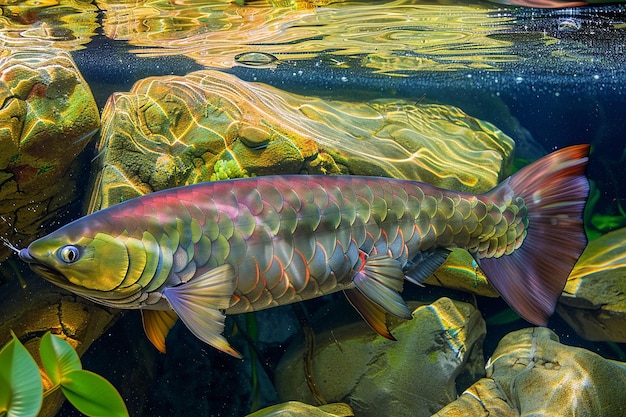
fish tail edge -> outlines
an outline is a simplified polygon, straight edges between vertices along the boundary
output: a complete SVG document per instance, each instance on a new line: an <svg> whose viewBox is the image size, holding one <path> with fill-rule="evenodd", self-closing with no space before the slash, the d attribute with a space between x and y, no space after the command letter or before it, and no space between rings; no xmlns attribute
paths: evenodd
<svg viewBox="0 0 626 417"><path fill-rule="evenodd" d="M574 266L586 245L587 241L583 225L583 211L589 192L589 183L585 175L590 145L585 144L567 147L554 152L525 167L487 194L495 199L508 186L515 196L523 198L528 210L528 224L527 233L520 247L510 254L495 258L483 258L479 263L491 283L510 306L522 317L533 324L545 326L555 309L559 297Z"/></svg>

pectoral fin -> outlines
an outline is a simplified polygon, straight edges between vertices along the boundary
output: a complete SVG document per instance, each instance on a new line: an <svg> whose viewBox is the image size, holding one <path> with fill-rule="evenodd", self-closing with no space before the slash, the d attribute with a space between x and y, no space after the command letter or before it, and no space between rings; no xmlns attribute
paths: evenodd
<svg viewBox="0 0 626 417"><path fill-rule="evenodd" d="M215 268L204 274L194 278L187 282L174 287L169 287L163 290L163 294L170 304L172 308L193 334L201 340L222 351L236 357L241 358L240 354L233 349L222 335L224 328L225 315L221 310L228 308L234 291L235 283L235 272L231 265L226 264Z"/></svg>
<svg viewBox="0 0 626 417"><path fill-rule="evenodd" d="M166 353L166 347L165 340L168 333L175 323L178 317L174 311L164 310L141 310L143 327L148 338L157 349L162 353Z"/></svg>

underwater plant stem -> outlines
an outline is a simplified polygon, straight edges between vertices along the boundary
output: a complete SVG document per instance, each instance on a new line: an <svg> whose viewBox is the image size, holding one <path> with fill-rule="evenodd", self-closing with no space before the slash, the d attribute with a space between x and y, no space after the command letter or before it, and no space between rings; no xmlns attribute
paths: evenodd
<svg viewBox="0 0 626 417"><path fill-rule="evenodd" d="M308 315L303 305L297 303L292 305L292 307L295 312L302 330L304 337L305 346L303 362L304 370L304 374L306 378L306 382L310 392L314 398L318 405L324 405L328 403L323 396L315 380L313 365L313 361L315 350L315 335L308 321Z"/></svg>
<svg viewBox="0 0 626 417"><path fill-rule="evenodd" d="M43 395L43 396L44 401L46 397L53 393L61 387L61 385L59 384L55 384L55 385L50 388L51 389L44 390Z"/></svg>
<svg viewBox="0 0 626 417"><path fill-rule="evenodd" d="M622 207L622 206L618 199L617 202L617 206L618 210L623 217L626 217L626 212Z"/></svg>
<svg viewBox="0 0 626 417"><path fill-rule="evenodd" d="M17 278L19 282L22 289L25 289L27 286L26 280L24 278L21 272L14 261L8 261L7 263L9 267L15 275Z"/></svg>
<svg viewBox="0 0 626 417"><path fill-rule="evenodd" d="M250 408L252 413L260 408L260 397L259 380L258 369L259 357L255 348L250 348L251 363L250 361L251 369L251 403ZM258 327L254 313L248 313L245 315L246 331L250 338L252 343L251 346L256 346L258 339Z"/></svg>

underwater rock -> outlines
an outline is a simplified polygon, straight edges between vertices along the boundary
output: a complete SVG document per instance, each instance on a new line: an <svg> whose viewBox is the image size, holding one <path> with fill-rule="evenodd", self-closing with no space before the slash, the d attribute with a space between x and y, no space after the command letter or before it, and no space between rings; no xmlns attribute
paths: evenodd
<svg viewBox="0 0 626 417"><path fill-rule="evenodd" d="M473 257L467 250L457 248L452 250L444 263L436 270L434 274L425 281L426 284L435 285L453 289L460 290L483 296L498 298L499 294L489 283L486 276L479 267Z"/></svg>
<svg viewBox="0 0 626 417"><path fill-rule="evenodd" d="M350 405L357 416L428 416L457 398L457 389L463 390L483 374L482 342L485 336L485 324L479 312L469 304L442 298L431 304L414 309L412 321L392 323L391 330L397 341L391 341L375 334L364 322L359 321L336 328L337 320L332 320L333 328L316 332L313 340L305 339L306 350L300 341L291 345L279 364L276 372L275 385L281 399L311 403L343 401ZM329 323L328 317L342 317L336 312L327 311L319 321Z"/></svg>
<svg viewBox="0 0 626 417"><path fill-rule="evenodd" d="M137 82L129 93L116 93L110 97L103 112L102 138L99 146L101 170L98 175L91 211L109 206L139 195L171 187L230 177L234 171L237 177L278 173L299 173L306 160L314 159L319 151L312 138L284 126L280 114L274 115L265 103L274 98L259 96L244 83L232 76L212 71L201 71L184 76L152 77Z"/></svg>
<svg viewBox="0 0 626 417"><path fill-rule="evenodd" d="M343 403L327 404L321 405L317 407L295 401L292 401L272 406L263 409L246 416L249 417L334 417L352 417L354 414L349 406Z"/></svg>
<svg viewBox="0 0 626 417"><path fill-rule="evenodd" d="M100 125L99 112L88 86L68 53L54 48L24 50L24 44L21 49L4 49L0 59L0 100L3 104L0 110L0 236L20 249L47 231L41 226L54 220L58 220L79 197L76 183L85 175L78 157ZM39 358L39 338L49 330L70 342L81 355L102 332L113 316L109 311L86 300L66 295L39 279L29 280L26 288L19 287L14 277L4 280L8 273L3 272L0 282L2 297L0 304L0 344L8 341L12 331L21 339L33 356ZM45 398L40 416L54 416L64 398L59 392ZM11 251L4 246L0 246L0 261L5 260ZM20 267L3 268L20 276ZM11 266L13 261L5 261L2 266Z"/></svg>
<svg viewBox="0 0 626 417"><path fill-rule="evenodd" d="M75 187L77 172L73 163L100 126L99 113L91 92L68 53L55 49L44 51L8 51L0 57L0 100L3 104L0 110L0 212L0 234L16 245L24 246L44 231L39 227L45 222L50 220L77 197ZM0 260L5 259L9 252L3 245L0 249Z"/></svg>
<svg viewBox="0 0 626 417"><path fill-rule="evenodd" d="M486 417L490 416L505 417L517 417L520 415L501 390L496 381L489 378L482 378L467 389L455 400L433 415L433 417Z"/></svg>
<svg viewBox="0 0 626 417"><path fill-rule="evenodd" d="M57 288L43 280L30 280L26 288L21 288L16 285L4 286L2 290L2 298L0 304L0 347L10 340L12 332L21 340L26 348L34 358L40 359L39 349L41 337L48 331L62 338L72 345L81 356L89 347L110 325L113 314L108 308L98 305ZM39 417L54 417L64 400L62 392L58 390L51 395L46 396ZM44 389L52 388L52 382L46 378L44 382ZM46 375L42 369L42 376Z"/></svg>
<svg viewBox="0 0 626 417"><path fill-rule="evenodd" d="M548 416L581 415L598 417L623 415L626 408L626 398L623 394L626 389L626 364L605 359L591 351L561 344L556 334L546 328L527 328L507 334L501 341L486 366L487 376L465 391L461 397L438 412L435 416L444 417L475 415L521 416L534 415Z"/></svg>
<svg viewBox="0 0 626 417"><path fill-rule="evenodd" d="M626 245L626 228L621 228L591 241L582 254L569 277L557 307L557 312L580 336L588 340L601 341L626 342Z"/></svg>
<svg viewBox="0 0 626 417"><path fill-rule="evenodd" d="M217 167L227 167L231 171L247 175L287 174L291 173L376 175L415 179L445 188L477 192L485 191L495 186L511 160L514 142L493 125L471 117L455 107L393 100L376 100L365 103L353 103L296 95L263 84L243 81L232 75L209 70L190 73L186 77L175 76L150 77L136 83L130 93L117 93L111 96L103 112L102 138L98 147L100 167L90 211L109 206L124 200L157 190L210 180Z"/></svg>

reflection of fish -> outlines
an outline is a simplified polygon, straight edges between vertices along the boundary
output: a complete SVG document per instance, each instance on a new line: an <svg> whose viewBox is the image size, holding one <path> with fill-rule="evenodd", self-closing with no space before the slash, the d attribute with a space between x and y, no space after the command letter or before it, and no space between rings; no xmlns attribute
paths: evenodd
<svg viewBox="0 0 626 417"><path fill-rule="evenodd" d="M198 338L232 355L237 355L222 335L225 314L241 313L304 300L341 290L369 324L384 336L391 337L385 323L385 312L407 319L412 316L399 294L404 278L420 284L447 258L448 248L463 247L475 255L493 285L516 311L533 324L546 324L567 277L586 242L580 218L589 187L584 174L588 149L587 144L560 150L530 165L484 195L456 193L411 181L369 177L334 176L271 176L206 183L162 191L133 199L82 218L38 240L18 254L36 273L64 288L96 302L118 308L141 309L148 338L164 352L166 335L178 316Z"/></svg>

